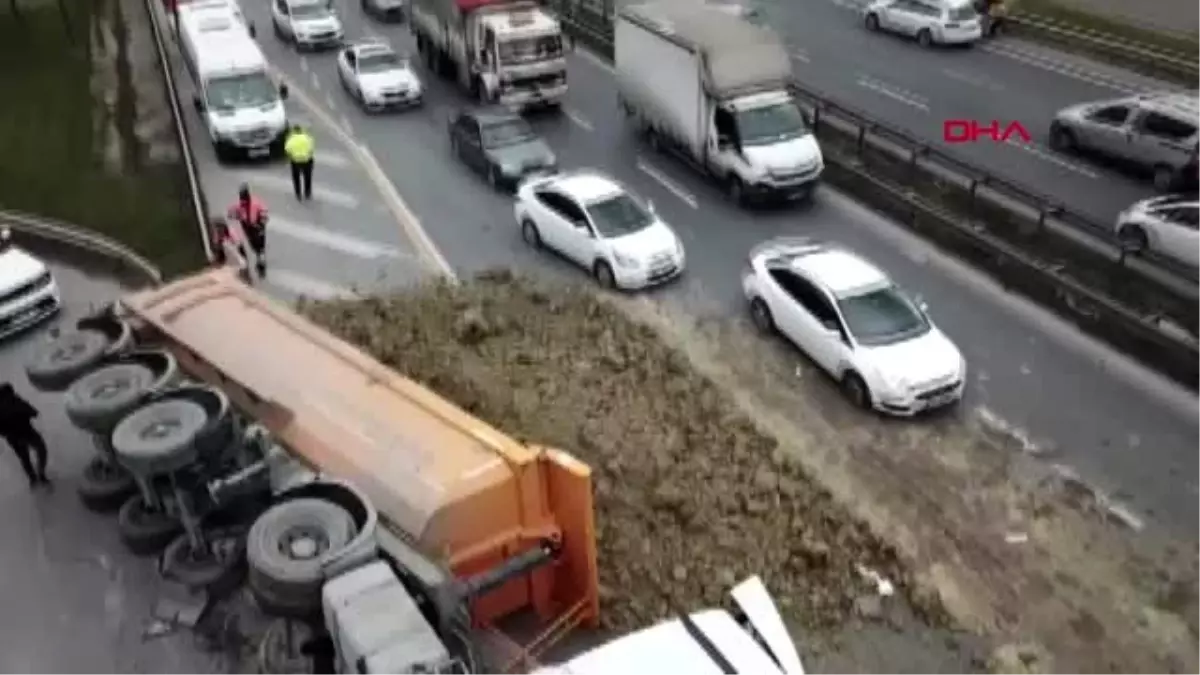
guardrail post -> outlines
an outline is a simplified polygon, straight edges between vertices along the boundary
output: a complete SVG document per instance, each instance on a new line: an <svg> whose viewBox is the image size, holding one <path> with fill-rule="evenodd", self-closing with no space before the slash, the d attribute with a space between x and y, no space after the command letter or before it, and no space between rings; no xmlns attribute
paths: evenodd
<svg viewBox="0 0 1200 675"><path fill-rule="evenodd" d="M1064 209L1062 206L1050 206L1039 209L1039 216L1036 225L1035 234L1039 234L1044 231L1046 219L1049 216L1053 216L1057 217L1063 213Z"/></svg>
<svg viewBox="0 0 1200 675"><path fill-rule="evenodd" d="M821 120L821 109L819 105L814 105L813 109L812 124L812 129L814 133L819 129Z"/></svg>
<svg viewBox="0 0 1200 675"><path fill-rule="evenodd" d="M860 123L856 141L856 155L862 162L864 166L867 164L864 153L865 143L865 138L867 131L867 126Z"/></svg>
<svg viewBox="0 0 1200 675"><path fill-rule="evenodd" d="M929 148L922 145L910 150L909 170L907 176L907 186L911 189L916 181L915 177L918 166L918 160L929 153Z"/></svg>

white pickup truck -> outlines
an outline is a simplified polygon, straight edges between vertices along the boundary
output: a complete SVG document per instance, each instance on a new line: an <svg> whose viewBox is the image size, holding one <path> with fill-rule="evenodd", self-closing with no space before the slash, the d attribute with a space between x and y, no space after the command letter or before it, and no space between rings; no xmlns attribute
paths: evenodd
<svg viewBox="0 0 1200 675"><path fill-rule="evenodd" d="M622 8L615 21L615 62L620 107L653 147L674 151L720 182L735 202L742 203L761 198L801 199L810 196L824 169L822 153L808 121L787 90L791 74L789 56L774 33L721 8L672 0L659 0Z"/></svg>

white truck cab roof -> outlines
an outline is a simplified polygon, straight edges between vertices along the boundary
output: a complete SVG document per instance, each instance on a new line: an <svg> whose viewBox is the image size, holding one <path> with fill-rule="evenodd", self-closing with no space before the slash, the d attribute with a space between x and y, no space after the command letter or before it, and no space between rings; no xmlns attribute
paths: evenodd
<svg viewBox="0 0 1200 675"><path fill-rule="evenodd" d="M181 29L186 30L196 39L201 39L207 35L238 31L248 35L248 29L243 15L237 3L230 0L199 0L181 4L178 8L178 18Z"/></svg>
<svg viewBox="0 0 1200 675"><path fill-rule="evenodd" d="M577 656L564 663L545 666L533 672L548 675L558 674L677 673L721 675L728 672L761 674L804 675L803 666L774 604L759 578L752 577L733 589L733 598L746 619L745 624L729 612L719 609L704 610L657 624L609 642Z"/></svg>
<svg viewBox="0 0 1200 675"><path fill-rule="evenodd" d="M258 46L247 34L234 32L204 36L196 46L195 66L200 78L205 79L213 75L223 76L241 73L265 72L267 67L266 60Z"/></svg>
<svg viewBox="0 0 1200 675"><path fill-rule="evenodd" d="M526 37L536 37L559 34L561 30L559 23L556 19L537 8L532 7L513 10L505 13L486 14L481 17L481 22L485 25L491 27L498 36L515 39Z"/></svg>

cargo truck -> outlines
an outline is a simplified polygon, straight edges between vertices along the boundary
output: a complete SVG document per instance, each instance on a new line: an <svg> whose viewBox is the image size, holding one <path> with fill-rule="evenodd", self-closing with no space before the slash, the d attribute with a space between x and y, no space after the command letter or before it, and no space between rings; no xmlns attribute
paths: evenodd
<svg viewBox="0 0 1200 675"><path fill-rule="evenodd" d="M482 103L492 103L519 110L541 107L559 107L568 89L561 25L557 19L544 11L533 0L411 0L409 22L420 55L432 72L457 82L461 89L475 97Z"/></svg>
<svg viewBox="0 0 1200 675"><path fill-rule="evenodd" d="M621 8L614 27L614 51L619 105L635 128L645 136L651 147L675 153L716 179L737 204L771 198L800 199L810 196L824 169L821 151L806 115L801 112L788 90L791 74L789 56L775 34L719 7L665 0Z"/></svg>

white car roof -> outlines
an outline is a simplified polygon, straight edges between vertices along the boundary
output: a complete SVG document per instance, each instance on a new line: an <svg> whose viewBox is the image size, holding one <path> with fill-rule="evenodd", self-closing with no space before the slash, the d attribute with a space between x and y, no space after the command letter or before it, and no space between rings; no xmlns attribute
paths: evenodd
<svg viewBox="0 0 1200 675"><path fill-rule="evenodd" d="M214 74L250 73L265 71L267 62L256 42L243 29L207 35L197 45L196 66L202 78Z"/></svg>
<svg viewBox="0 0 1200 675"><path fill-rule="evenodd" d="M196 40L201 41L207 40L209 36L214 36L235 31L246 31L240 11L235 4L227 2L210 0L205 2L184 4L179 7L179 20Z"/></svg>
<svg viewBox="0 0 1200 675"><path fill-rule="evenodd" d="M365 55L396 54L397 52L387 43L377 40L363 40L349 45L356 55L362 56Z"/></svg>
<svg viewBox="0 0 1200 675"><path fill-rule="evenodd" d="M552 180L554 186L562 192L585 204L610 196L627 192L624 188L614 180L595 172L576 172L562 175Z"/></svg>
<svg viewBox="0 0 1200 675"><path fill-rule="evenodd" d="M839 295L860 289L889 283L889 279L881 270L857 255L843 249L835 248L827 248L822 250L793 258L791 264L795 269L821 284L834 294Z"/></svg>

